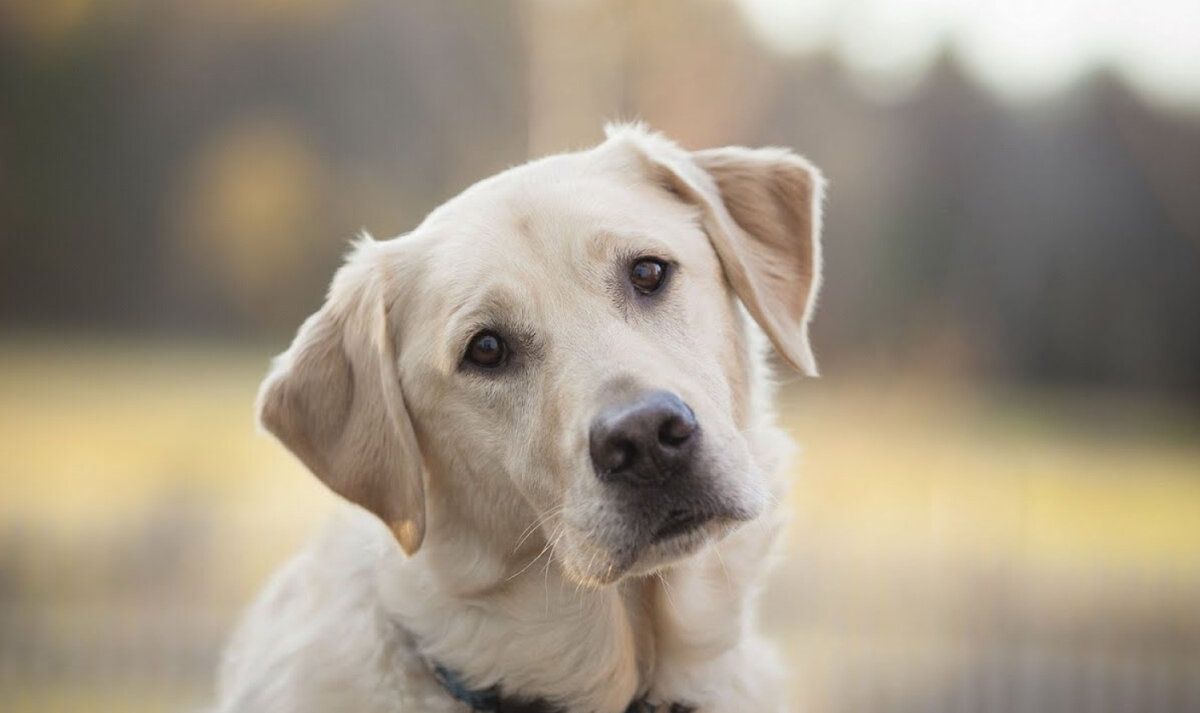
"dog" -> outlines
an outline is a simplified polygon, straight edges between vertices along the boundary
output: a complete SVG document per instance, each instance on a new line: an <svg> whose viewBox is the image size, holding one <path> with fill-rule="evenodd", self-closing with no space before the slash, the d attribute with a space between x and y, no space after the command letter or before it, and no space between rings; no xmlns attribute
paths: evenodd
<svg viewBox="0 0 1200 713"><path fill-rule="evenodd" d="M259 422L335 493L356 505L275 576L236 631L221 665L216 709L224 713L543 711L606 713L637 711L774 712L788 709L785 676L773 648L755 629L754 605L779 537L791 442L774 421L769 348L800 373L817 374L808 332L821 279L820 233L824 180L812 163L784 149L724 148L691 152L638 124L607 126L605 141L588 150L545 157L485 179L433 211L413 232L385 242L362 235L332 281L325 304L302 325L290 348L275 360L258 397Z"/></svg>

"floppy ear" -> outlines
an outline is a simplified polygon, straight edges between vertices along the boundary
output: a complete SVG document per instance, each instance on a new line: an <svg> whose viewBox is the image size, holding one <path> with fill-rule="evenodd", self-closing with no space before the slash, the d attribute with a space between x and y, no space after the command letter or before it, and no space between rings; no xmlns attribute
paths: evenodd
<svg viewBox="0 0 1200 713"><path fill-rule="evenodd" d="M687 152L664 138L635 126L609 129L610 137L631 139L649 163L653 178L681 198L700 207L703 223L732 288L782 356L793 368L814 377L818 371L808 336L808 326L814 310L821 279L821 211L825 182L818 169L805 159L783 148L751 149L736 147Z"/></svg>
<svg viewBox="0 0 1200 713"><path fill-rule="evenodd" d="M258 420L333 491L379 516L389 527L406 553L415 554L424 539L425 519L422 463L398 379L393 332L389 317L389 301L374 263L376 244L368 239L361 242L334 278L325 305L303 323L290 348L277 358L259 393Z"/></svg>

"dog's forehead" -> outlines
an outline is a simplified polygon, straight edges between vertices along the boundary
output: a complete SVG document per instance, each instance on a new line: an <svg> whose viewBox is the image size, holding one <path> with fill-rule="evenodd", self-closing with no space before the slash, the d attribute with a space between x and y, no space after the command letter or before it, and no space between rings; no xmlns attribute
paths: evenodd
<svg viewBox="0 0 1200 713"><path fill-rule="evenodd" d="M647 248L668 244L694 217L690 209L647 180L643 175L609 156L595 151L549 157L510 170L474 185L433 212L416 232L425 235L427 273L434 282L443 281L457 292L475 292L484 283L495 281L540 282L567 281L591 270L616 252L636 250L640 242Z"/></svg>
<svg viewBox="0 0 1200 713"><path fill-rule="evenodd" d="M548 156L511 168L479 181L435 209L427 218L424 225L437 226L453 223L470 222L484 217L501 218L536 209L542 204L551 204L564 193L586 187L598 191L630 186L641 179L641 173L626 151L621 151L619 147L603 144L590 150Z"/></svg>

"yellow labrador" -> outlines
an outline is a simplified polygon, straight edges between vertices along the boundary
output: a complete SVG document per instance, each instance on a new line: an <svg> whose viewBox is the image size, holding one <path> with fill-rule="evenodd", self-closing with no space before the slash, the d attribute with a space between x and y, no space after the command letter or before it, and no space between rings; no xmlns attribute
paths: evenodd
<svg viewBox="0 0 1200 713"><path fill-rule="evenodd" d="M811 164L786 150L731 148L689 152L637 125L609 127L606 141L590 150L544 158L480 182L436 210L412 233L389 241L360 240L334 279L325 305L304 323L261 387L260 422L334 491L360 506L280 572L248 614L227 652L219 684L219 710L265 712L557 711L599 713L652 710L770 713L788 708L774 651L754 629L753 604L779 528L788 440L774 424L764 334L787 363L808 375L817 370L806 332L820 282L821 176Z"/></svg>

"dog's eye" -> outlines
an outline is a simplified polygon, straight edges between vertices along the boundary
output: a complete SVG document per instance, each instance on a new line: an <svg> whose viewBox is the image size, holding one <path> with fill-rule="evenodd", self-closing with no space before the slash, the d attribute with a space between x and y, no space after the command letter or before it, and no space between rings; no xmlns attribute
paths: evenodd
<svg viewBox="0 0 1200 713"><path fill-rule="evenodd" d="M644 294L649 294L658 290L662 285L667 273L667 265L660 260L647 258L639 260L634 263L630 271L630 281L637 290Z"/></svg>
<svg viewBox="0 0 1200 713"><path fill-rule="evenodd" d="M489 330L478 332L471 340L465 356L467 360L479 366L487 368L494 368L500 366L506 361L508 354L507 346L503 339L496 333Z"/></svg>

